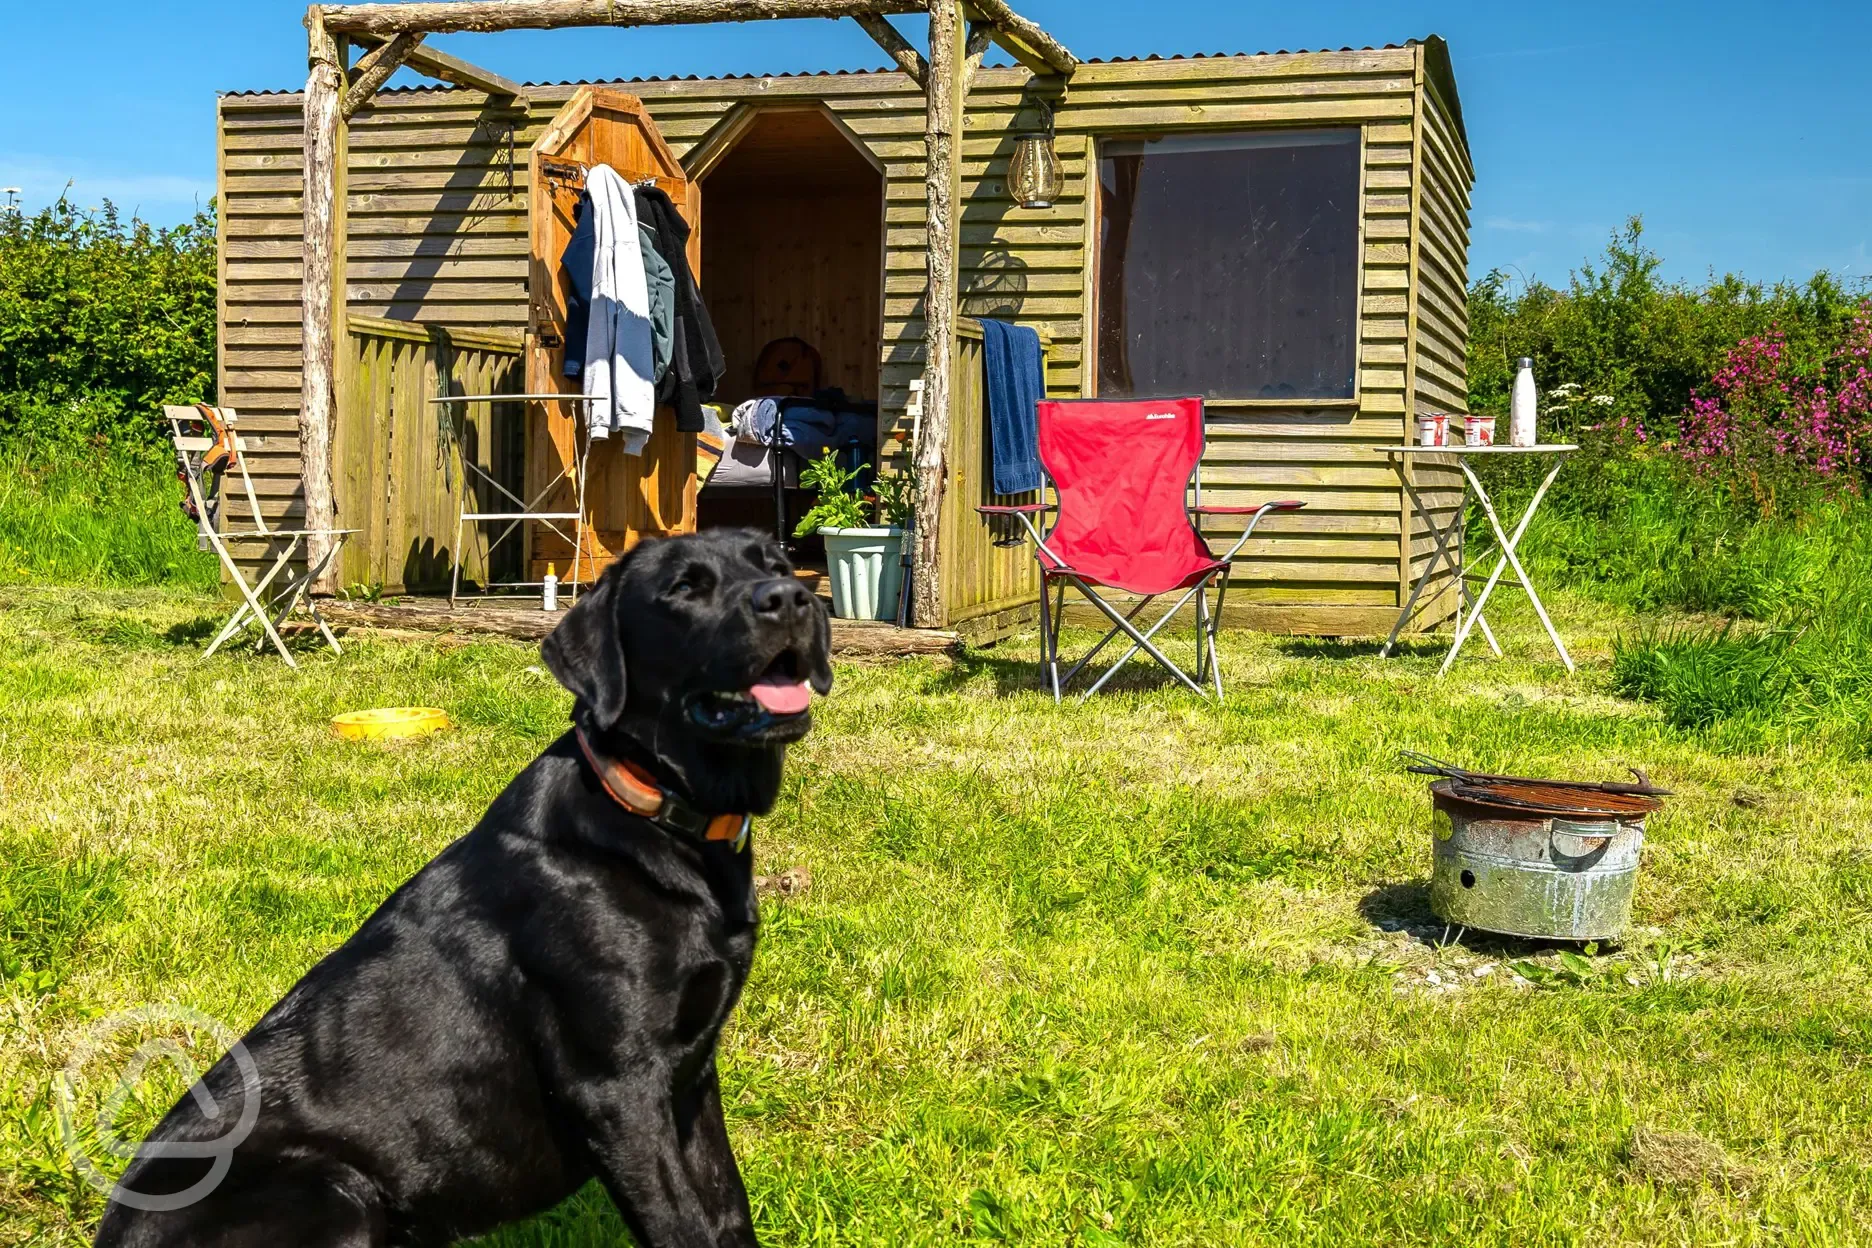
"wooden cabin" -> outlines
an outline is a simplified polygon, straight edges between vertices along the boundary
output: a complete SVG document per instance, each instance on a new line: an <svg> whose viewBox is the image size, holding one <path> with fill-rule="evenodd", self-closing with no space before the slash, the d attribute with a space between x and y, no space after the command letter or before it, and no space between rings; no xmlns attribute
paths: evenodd
<svg viewBox="0 0 1872 1248"><path fill-rule="evenodd" d="M1064 86L1019 66L976 70L963 107L956 356L941 523L941 612L921 621L988 636L1023 618L1035 593L1030 555L973 513L990 495L976 316L1009 319L1041 331L1053 397L1204 393L1209 417L1204 500L1239 504L1295 496L1309 507L1268 521L1245 550L1227 602L1230 624L1309 634L1383 634L1431 550L1429 528L1376 448L1408 441L1417 411L1464 412L1470 157L1447 46L1436 37L1385 48L1080 63ZM926 232L925 93L905 71L536 85L505 98L461 87L381 91L348 120L339 163L342 287L331 472L339 523L362 531L345 550L341 581L418 594L444 589L469 457L520 495L561 469L570 426L538 404L485 404L444 416L426 400L441 394L516 393L551 384L565 195L542 172L556 151L612 156L669 188L692 220L695 267L729 361L720 401L751 396L755 353L774 338L803 337L820 352L826 383L877 401L881 455L901 464L925 360ZM272 519L300 515L302 95L224 95L218 107L220 396L262 440L253 457ZM594 558L602 562L639 537L709 523L707 498L697 501L690 442L674 441L654 469L593 462ZM1048 113L1065 187L1047 208L1019 206L1004 185L1016 137L1046 130ZM1461 505L1456 469L1418 462L1420 492L1439 509ZM571 552L539 536L505 571L533 573ZM463 555L473 577L498 576L484 558L489 533L471 528ZM1447 617L1455 588L1446 583L1419 627Z"/></svg>

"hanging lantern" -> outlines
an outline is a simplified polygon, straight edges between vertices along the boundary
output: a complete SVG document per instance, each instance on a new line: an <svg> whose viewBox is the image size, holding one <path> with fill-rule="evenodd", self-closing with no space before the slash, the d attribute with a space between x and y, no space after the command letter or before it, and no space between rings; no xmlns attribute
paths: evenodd
<svg viewBox="0 0 1872 1248"><path fill-rule="evenodd" d="M1054 149L1053 110L1046 102L1041 101L1044 128L1041 132L1022 135L1017 139L1009 164L1008 189L1011 196L1023 209L1050 209L1063 190L1064 180L1063 168Z"/></svg>

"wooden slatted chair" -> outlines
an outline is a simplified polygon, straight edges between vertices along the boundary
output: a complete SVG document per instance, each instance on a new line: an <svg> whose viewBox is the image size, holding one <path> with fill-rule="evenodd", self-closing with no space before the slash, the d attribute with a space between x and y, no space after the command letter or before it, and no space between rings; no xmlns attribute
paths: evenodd
<svg viewBox="0 0 1872 1248"><path fill-rule="evenodd" d="M171 428L179 476L185 488L184 512L197 522L199 544L215 551L242 601L202 654L205 660L247 627L257 624L262 632L255 649L263 649L269 639L289 668L298 666L279 632L279 624L298 608L306 613L335 652L343 654L340 645L308 591L356 529L277 529L267 526L245 458L247 443L235 430L239 418L233 409L204 406L165 405L164 412ZM275 558L255 582L232 554L231 543L264 542ZM249 527L235 527L222 516L228 498L224 485L229 474L238 474L249 516ZM313 536L329 538L322 557L295 571L293 561Z"/></svg>

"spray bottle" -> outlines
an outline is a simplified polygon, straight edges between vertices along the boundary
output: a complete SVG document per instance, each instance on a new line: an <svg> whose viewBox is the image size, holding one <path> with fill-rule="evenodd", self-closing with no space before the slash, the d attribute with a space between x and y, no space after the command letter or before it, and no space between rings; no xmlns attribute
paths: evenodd
<svg viewBox="0 0 1872 1248"><path fill-rule="evenodd" d="M558 607L558 579L556 575L556 566L550 562L542 584L542 610L549 612L556 611Z"/></svg>

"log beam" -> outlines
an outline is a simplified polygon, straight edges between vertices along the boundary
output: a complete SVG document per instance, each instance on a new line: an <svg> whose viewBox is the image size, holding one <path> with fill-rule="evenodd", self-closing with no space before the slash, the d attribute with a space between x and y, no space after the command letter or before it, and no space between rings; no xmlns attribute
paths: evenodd
<svg viewBox="0 0 1872 1248"><path fill-rule="evenodd" d="M965 98L993 40L993 28L985 22L970 22L968 28L964 59L960 74L960 93Z"/></svg>
<svg viewBox="0 0 1872 1248"><path fill-rule="evenodd" d="M408 2L326 6L326 27L335 34L390 36L408 31L432 34L594 26L650 26L786 18L837 18L865 14L879 16L922 11L923 0L412 0Z"/></svg>
<svg viewBox="0 0 1872 1248"><path fill-rule="evenodd" d="M304 98L302 292L303 369L299 428L302 490L307 530L329 530L337 527L331 456L336 391L335 266L340 247L337 198L340 178L342 103L345 81L341 53L324 24L318 5L307 13L309 75ZM316 534L308 540L308 559L314 566L324 557L330 540ZM339 572L330 565L313 592L330 593Z"/></svg>
<svg viewBox="0 0 1872 1248"><path fill-rule="evenodd" d="M336 600L321 604L320 611L333 625L369 629L478 636L498 636L524 640L543 640L565 617L565 613L501 607L486 602L471 608L449 608L444 600L396 604ZM830 623L831 650L835 657L849 659L886 658L916 655L940 655L956 652L960 638L952 632L899 629L885 622L833 619Z"/></svg>
<svg viewBox="0 0 1872 1248"><path fill-rule="evenodd" d="M916 547L913 560L913 621L920 627L942 627L947 623L946 588L941 581L944 497L946 491L958 300L957 247L959 239L960 153L965 97L962 78L968 56L959 0L928 0L930 48L926 107L927 289L925 299L925 367L922 396L923 414L915 457L916 483Z"/></svg>
<svg viewBox="0 0 1872 1248"><path fill-rule="evenodd" d="M882 16L874 14L856 14L854 19L903 70L920 88L927 89L927 63L923 55Z"/></svg>
<svg viewBox="0 0 1872 1248"><path fill-rule="evenodd" d="M1036 74L1070 76L1078 69L1079 60L1048 33L1013 10L1005 0L969 0L971 7L980 18L993 26L995 39L1014 59Z"/></svg>
<svg viewBox="0 0 1872 1248"><path fill-rule="evenodd" d="M490 96L510 100L512 107L524 111L530 108L530 98L521 84L467 61L429 46L418 45L409 53L405 64L415 72L453 85L482 91ZM357 43L374 48L383 48L389 41L373 36L358 36Z"/></svg>
<svg viewBox="0 0 1872 1248"><path fill-rule="evenodd" d="M368 52L353 70L354 78L343 100L341 115L346 121L353 117L409 58L425 37L419 33L407 33L398 35Z"/></svg>

